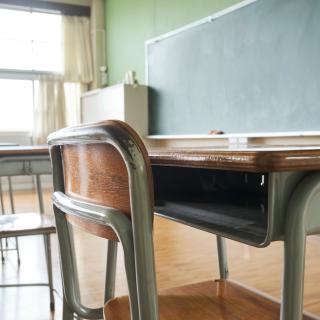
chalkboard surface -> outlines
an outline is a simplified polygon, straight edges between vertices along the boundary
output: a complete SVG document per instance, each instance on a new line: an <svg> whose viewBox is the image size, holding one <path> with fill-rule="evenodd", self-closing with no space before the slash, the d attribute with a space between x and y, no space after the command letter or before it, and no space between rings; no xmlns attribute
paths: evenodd
<svg viewBox="0 0 320 320"><path fill-rule="evenodd" d="M286 132L320 130L320 0L260 0L215 19L211 22L203 23L172 35L147 44L147 72L150 91L149 130L150 134L205 134L214 129L220 129L227 133Z"/></svg>

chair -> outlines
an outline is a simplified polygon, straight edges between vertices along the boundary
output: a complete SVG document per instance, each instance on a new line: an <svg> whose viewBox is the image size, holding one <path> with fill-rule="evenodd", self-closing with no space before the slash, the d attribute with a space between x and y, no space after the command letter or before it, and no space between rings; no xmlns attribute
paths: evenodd
<svg viewBox="0 0 320 320"><path fill-rule="evenodd" d="M36 182L39 205L40 213L24 213L18 214L14 213L12 214L0 215L0 240L12 237L16 237L16 242L18 245L18 241L17 237L35 235L43 235L44 241L46 263L47 265L48 283L30 283L8 284L1 284L0 288L13 287L36 286L49 286L50 302L50 309L54 311L54 293L52 272L51 249L51 244L50 235L56 232L53 218L44 214L44 209L41 186L41 180L40 175L36 175ZM19 261L19 255L18 257L18 263Z"/></svg>
<svg viewBox="0 0 320 320"><path fill-rule="evenodd" d="M134 320L155 319L152 315L158 315L152 234L153 208L153 193L151 169L146 149L137 134L126 124L122 122L112 120L90 125L86 125L64 129L50 135L48 141L52 163L54 186L53 201L60 252L64 292L63 315L63 320L72 320L75 315L88 319L99 319L103 317L103 301L101 308L94 309L86 307L81 303L79 291L71 225L78 227L89 233L108 240L108 246L106 278L105 301L111 301L114 295L117 242L121 242L124 252L125 265L129 294L128 307L129 317Z"/></svg>
<svg viewBox="0 0 320 320"><path fill-rule="evenodd" d="M0 247L1 259L3 263L5 261L4 252L15 250L17 254L17 261L19 266L20 264L20 254L18 238L16 236L15 239L15 245L13 248L9 248L8 245L8 240L6 237L5 246L3 246L1 237L0 240ZM12 181L11 176L7 176L9 197L11 209L11 213L15 213L15 209L13 195ZM0 177L0 196L1 214L4 215L5 213L5 209L3 196L2 183L2 177ZM0 148L3 147L14 146L18 146L18 144L9 142L5 143L0 143Z"/></svg>
<svg viewBox="0 0 320 320"><path fill-rule="evenodd" d="M9 248L8 244L8 240L6 237L5 241L5 245L3 245L1 237L0 240L0 247L1 259L4 264L5 258L4 253L10 251L16 251L17 255L17 262L19 266L20 264L20 254L18 238L16 236L15 239L15 246ZM9 200L10 198L11 214L15 213L15 209L13 196L12 181L10 176L7 177L8 182ZM3 193L2 184L2 177L0 177L0 197L1 213L2 215L6 214L5 209Z"/></svg>

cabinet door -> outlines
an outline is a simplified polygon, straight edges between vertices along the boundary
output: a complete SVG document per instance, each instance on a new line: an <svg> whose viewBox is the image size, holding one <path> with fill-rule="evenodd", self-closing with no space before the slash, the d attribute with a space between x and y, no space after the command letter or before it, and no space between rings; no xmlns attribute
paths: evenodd
<svg viewBox="0 0 320 320"><path fill-rule="evenodd" d="M96 93L92 93L83 95L81 98L81 122L83 123L87 123L94 122L95 120L97 111L96 111L99 99L99 94L98 92Z"/></svg>
<svg viewBox="0 0 320 320"><path fill-rule="evenodd" d="M81 105L82 123L95 122L109 119L113 119L124 120L124 99L123 86L119 85L95 91L97 92L88 93L82 96Z"/></svg>
<svg viewBox="0 0 320 320"><path fill-rule="evenodd" d="M100 93L98 111L97 116L101 117L95 120L100 120L115 119L124 121L124 88L122 84L120 85L112 86L101 90Z"/></svg>

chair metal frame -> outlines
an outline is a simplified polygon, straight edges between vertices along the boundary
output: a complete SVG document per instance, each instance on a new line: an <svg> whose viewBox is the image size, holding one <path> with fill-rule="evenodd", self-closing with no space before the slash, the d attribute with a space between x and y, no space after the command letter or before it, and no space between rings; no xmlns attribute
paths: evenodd
<svg viewBox="0 0 320 320"><path fill-rule="evenodd" d="M43 235L45 254L46 264L47 268L48 282L44 283L43 282L35 283L27 283L5 284L0 284L0 288L19 287L42 286L49 286L50 304L50 310L55 310L54 295L53 279L52 270L52 260L51 247L51 243L50 234L53 232L43 233L42 231L41 235ZM36 184L38 200L39 208L39 213L40 215L44 214L44 205L41 185L41 181L40 174L36 174ZM13 234L9 236L5 235L0 237L0 242L3 238L7 239L9 237L15 236L17 247L13 249L5 248L0 249L4 251L12 250L19 250L18 242L18 237L26 235L39 235L39 233L35 231L31 233L24 231L18 231ZM12 196L12 202L13 200L12 187L11 190L10 199ZM18 251L18 263L20 264L19 259L20 261L20 256ZM11 213L14 214L15 212Z"/></svg>
<svg viewBox="0 0 320 320"><path fill-rule="evenodd" d="M19 237L15 237L15 246L13 247L9 247L8 240L6 237L5 241L5 245L3 245L2 240L1 238L0 241L0 247L1 259L3 263L5 261L4 252L12 251L16 251L17 253L17 262L19 266L21 261L20 258L20 254L18 238ZM13 193L12 180L10 176L7 176L8 184L8 189L10 204L11 210L11 214L15 214L15 209ZM2 182L2 178L0 175L0 197L1 213L2 215L6 214L5 209L3 194Z"/></svg>
<svg viewBox="0 0 320 320"><path fill-rule="evenodd" d="M63 213L72 214L99 224L110 226L117 235L124 248L125 263L131 306L131 316L133 320L159 320L152 230L153 218L153 203L151 203L149 185L147 172L148 168L142 153L135 139L119 121L106 121L101 123L64 129L50 135L48 141L52 163L54 188L53 201L58 236L60 251L61 264L64 287L64 303L63 320L72 320L75 312L78 316L90 319L100 319L103 314L103 308L96 309L88 308L81 304L77 277L73 244L72 233ZM117 209L92 204L70 198L64 194L64 179L61 146L71 144L94 144L100 143L109 144L116 148L125 162L128 174L131 212L131 221ZM106 299L112 298L114 294L115 271L116 261L116 244L109 239L108 252L108 258L106 276L107 281L105 295ZM107 125L112 122L113 125Z"/></svg>
<svg viewBox="0 0 320 320"><path fill-rule="evenodd" d="M20 264L20 255L18 239L19 238L15 237L15 247L11 248L8 247L8 240L6 237L5 242L5 247L3 246L2 239L0 239L0 245L1 259L3 263L5 260L4 256L4 252L9 251L14 251L14 249L17 253L17 261L19 266ZM8 184L9 200L10 198L11 214L15 213L15 208L13 194L12 181L11 176L7 176ZM0 198L1 210L1 214L5 214L5 209L3 196L2 181L2 177L0 177ZM3 146L17 146L19 145L14 143L8 142L10 143L0 143L0 147Z"/></svg>

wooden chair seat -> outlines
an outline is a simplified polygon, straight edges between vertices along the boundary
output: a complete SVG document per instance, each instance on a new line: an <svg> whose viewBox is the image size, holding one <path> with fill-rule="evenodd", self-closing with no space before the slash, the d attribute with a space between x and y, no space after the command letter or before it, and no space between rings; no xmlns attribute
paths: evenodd
<svg viewBox="0 0 320 320"><path fill-rule="evenodd" d="M42 215L38 213L24 213L20 214L0 215L0 238L7 237L17 236L36 235L55 233L55 227L54 218L46 215Z"/></svg>
<svg viewBox="0 0 320 320"><path fill-rule="evenodd" d="M280 315L280 307L279 303L269 297L258 292L231 281L221 280L209 281L160 291L159 296L160 320L258 320L278 320ZM106 320L130 320L129 304L128 297L120 297L107 301L104 311ZM309 314L305 314L303 320L311 320L320 319Z"/></svg>

